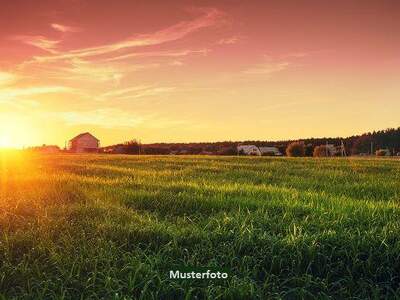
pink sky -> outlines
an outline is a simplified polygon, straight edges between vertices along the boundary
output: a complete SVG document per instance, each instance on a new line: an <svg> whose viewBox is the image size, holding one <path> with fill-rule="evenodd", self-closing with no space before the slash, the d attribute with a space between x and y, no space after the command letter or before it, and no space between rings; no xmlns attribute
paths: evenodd
<svg viewBox="0 0 400 300"><path fill-rule="evenodd" d="M400 1L149 1L115 1L51 0L45 1L2 1L0 13L0 144L19 146L46 143L64 145L64 141L82 131L90 131L101 139L103 144L109 144L139 137L143 142L200 141L262 139L270 140L317 136L344 136L375 129L399 126L400 100Z"/></svg>

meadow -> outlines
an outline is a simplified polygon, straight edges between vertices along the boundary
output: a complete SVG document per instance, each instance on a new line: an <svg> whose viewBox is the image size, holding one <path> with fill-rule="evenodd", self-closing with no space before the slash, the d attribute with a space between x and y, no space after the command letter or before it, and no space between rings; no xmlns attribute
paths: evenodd
<svg viewBox="0 0 400 300"><path fill-rule="evenodd" d="M0 299L208 299L333 299L400 298L400 160L386 159L329 158L325 159L299 158L177 156L72 155L4 154L0 155ZM169 278L169 270L182 267L200 267L229 270L228 280L175 280Z"/></svg>

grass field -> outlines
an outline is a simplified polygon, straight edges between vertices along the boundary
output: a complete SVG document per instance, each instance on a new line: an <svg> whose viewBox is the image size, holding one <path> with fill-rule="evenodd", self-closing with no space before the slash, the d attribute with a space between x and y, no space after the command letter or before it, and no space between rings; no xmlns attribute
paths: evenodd
<svg viewBox="0 0 400 300"><path fill-rule="evenodd" d="M125 299L191 299L195 297L215 299L322 298L400 298L400 160L381 159L303 159L235 157L155 157L83 155L20 155L0 154L0 293L4 298ZM169 270L185 266L229 269L229 280L199 280L189 281L169 279Z"/></svg>

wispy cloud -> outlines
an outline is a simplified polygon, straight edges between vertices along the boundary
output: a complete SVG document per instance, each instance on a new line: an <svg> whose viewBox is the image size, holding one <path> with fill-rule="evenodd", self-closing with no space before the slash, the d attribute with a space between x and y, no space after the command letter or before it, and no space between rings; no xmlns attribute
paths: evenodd
<svg viewBox="0 0 400 300"><path fill-rule="evenodd" d="M121 89L113 90L105 93L100 96L103 98L111 98L115 97L126 96L126 94L133 93L151 88L151 86L149 85L140 85L142 86L138 86Z"/></svg>
<svg viewBox="0 0 400 300"><path fill-rule="evenodd" d="M36 87L32 87L10 88L6 88L0 89L0 102L7 102L15 100L18 100L22 98L33 96L41 94L62 93L72 92L75 91L71 88L63 86L37 86Z"/></svg>
<svg viewBox="0 0 400 300"><path fill-rule="evenodd" d="M66 124L70 126L81 125L89 125L101 127L106 128L116 128L131 127L135 127L142 123L146 120L141 116L134 115L133 113L124 111L119 109L109 108L103 108L99 109L87 111L71 111L52 113L47 114L59 120L63 120Z"/></svg>
<svg viewBox="0 0 400 300"><path fill-rule="evenodd" d="M103 83L110 82L118 85L122 79L129 74L141 70L158 68L160 66L158 63L138 64L121 65L108 63L109 62L96 62L89 61L79 58L73 58L73 59L60 63L54 63L40 64L39 69L43 71L49 78L72 81L79 83L86 82Z"/></svg>
<svg viewBox="0 0 400 300"><path fill-rule="evenodd" d="M139 92L133 95L128 95L124 98L137 98L153 96L158 96L162 94L168 93L173 91L177 88L173 87L156 87L148 89Z"/></svg>
<svg viewBox="0 0 400 300"><path fill-rule="evenodd" d="M28 35L21 35L13 37L15 38L13 39L18 40L25 44L30 45L45 51L54 54L59 53L55 50L57 46L61 41L57 40L51 40L43 36L39 35L30 36Z"/></svg>
<svg viewBox="0 0 400 300"><path fill-rule="evenodd" d="M298 63L298 60L309 56L312 52L292 52L284 54L277 56L273 56L266 54L262 57L264 61L247 69L242 72L243 74L252 75L269 75L283 71L293 67L298 67L302 65Z"/></svg>
<svg viewBox="0 0 400 300"><path fill-rule="evenodd" d="M173 118L173 119L168 118L155 114L139 114L129 111L113 108L106 107L93 110L81 111L45 112L47 113L42 113L42 117L47 118L52 118L60 122L60 120L69 126L94 126L102 128L113 129L135 128L139 127L149 129L161 129L170 128L178 126L197 126L193 122L186 120Z"/></svg>
<svg viewBox="0 0 400 300"><path fill-rule="evenodd" d="M16 75L12 73L4 72L0 71L0 87L8 85L16 81L17 77Z"/></svg>
<svg viewBox="0 0 400 300"><path fill-rule="evenodd" d="M169 64L170 66L174 66L179 67L184 65L184 63L178 60L174 60L173 62L172 60Z"/></svg>
<svg viewBox="0 0 400 300"><path fill-rule="evenodd" d="M112 61L121 60L129 58L150 57L180 57L187 56L191 54L197 54L206 55L211 51L208 49L200 49L198 50L191 50L169 51L159 51L139 52L126 54L105 59L105 61Z"/></svg>
<svg viewBox="0 0 400 300"><path fill-rule="evenodd" d="M273 62L269 63L263 63L252 67L248 69L243 71L244 74L255 75L259 75L261 74L268 75L288 69L288 67L292 64L289 62Z"/></svg>
<svg viewBox="0 0 400 300"><path fill-rule="evenodd" d="M282 58L301 58L306 57L310 55L310 52L293 52L289 53L282 55Z"/></svg>
<svg viewBox="0 0 400 300"><path fill-rule="evenodd" d="M222 45L227 45L234 44L238 43L241 39L240 37L236 36L232 36L232 37L220 39L217 43L217 44Z"/></svg>
<svg viewBox="0 0 400 300"><path fill-rule="evenodd" d="M124 40L109 44L81 49L77 49L48 56L36 56L34 60L41 61L49 61L88 57L104 55L108 55L117 51L136 47L145 46L157 45L183 38L189 34L201 29L215 25L220 20L222 13L216 9L208 9L203 15L193 20L180 22L174 25L150 34L142 34L133 36Z"/></svg>
<svg viewBox="0 0 400 300"><path fill-rule="evenodd" d="M81 31L81 29L77 27L68 26L55 23L51 24L51 26L54 30L56 30L64 33L73 32L77 32Z"/></svg>
<svg viewBox="0 0 400 300"><path fill-rule="evenodd" d="M58 77L68 80L91 81L104 82L109 81L118 82L123 78L123 73L118 68L108 65L104 65L96 63L92 63L81 59L76 58L71 60L69 66L60 68L58 68Z"/></svg>
<svg viewBox="0 0 400 300"><path fill-rule="evenodd" d="M121 100L126 99L132 99L146 97L155 96L159 96L163 94L169 93L177 89L174 87L160 87L148 85L143 85L141 86L137 86L128 88L120 89L113 90L103 94L99 98L99 100L117 99Z"/></svg>

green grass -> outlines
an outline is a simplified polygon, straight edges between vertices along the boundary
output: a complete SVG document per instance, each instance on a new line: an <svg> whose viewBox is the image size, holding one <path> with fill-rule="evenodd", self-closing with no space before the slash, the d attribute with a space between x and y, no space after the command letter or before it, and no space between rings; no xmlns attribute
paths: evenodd
<svg viewBox="0 0 400 300"><path fill-rule="evenodd" d="M59 155L55 156L23 155L0 155L0 298L45 299L185 299L252 299L280 298L287 299L400 298L400 161L387 159L300 159L278 158L169 156L157 157L82 155ZM168 270L183 266L194 267L224 268L230 271L229 280L217 281L208 280L188 281L170 280Z"/></svg>

